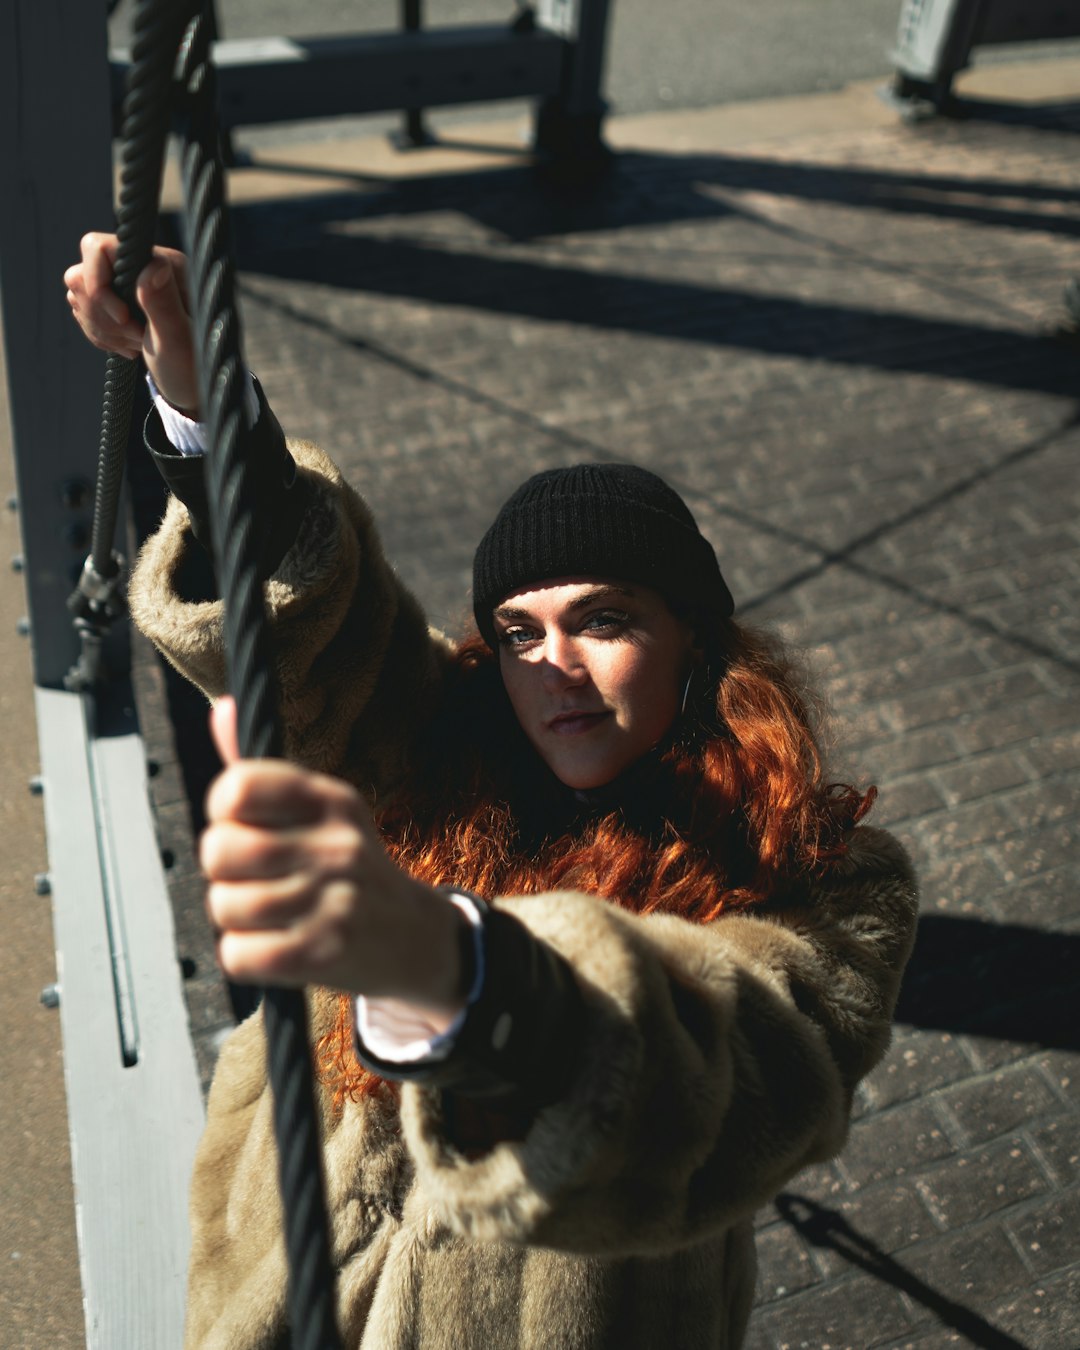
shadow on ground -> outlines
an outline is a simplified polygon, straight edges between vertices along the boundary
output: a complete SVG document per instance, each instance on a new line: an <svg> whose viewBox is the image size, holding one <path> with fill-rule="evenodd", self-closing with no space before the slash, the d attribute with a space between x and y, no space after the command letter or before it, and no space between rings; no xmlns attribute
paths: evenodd
<svg viewBox="0 0 1080 1350"><path fill-rule="evenodd" d="M637 227L730 216L749 217L776 241L776 252L813 270L828 259L904 276L915 269L763 216L739 200L741 190L867 211L959 220L986 227L1080 236L1080 190L1034 183L780 162L752 157L717 155L668 156L628 153L590 190L560 192L521 167L395 183L364 181L364 190L240 208L234 213L239 253L246 275L379 296L390 296L597 329L660 336L783 357L936 376L1063 396L1075 394L1075 354L1008 309L964 289L962 264L940 281L940 292L956 296L959 310L988 312L988 322L887 312L854 304L765 294L738 286L708 285L647 276L623 255ZM523 258L512 244L614 230L609 266L573 266L545 258ZM428 225L410 237L409 216L442 212L465 214L490 233L442 238ZM712 273L724 254L709 253Z"/></svg>
<svg viewBox="0 0 1080 1350"><path fill-rule="evenodd" d="M932 914L921 917L914 952L906 970L895 1019L910 1026L1002 1039L1048 1049L1080 1050L1080 1031L1075 1012L1080 1003L1080 938L1021 925Z"/></svg>
<svg viewBox="0 0 1080 1350"><path fill-rule="evenodd" d="M723 217L736 209L711 194L711 189L753 191L809 201L909 215L919 215L1010 229L1027 228L1071 236L1080 235L1080 219L1031 209L1038 205L1080 205L1080 189L1004 178L891 171L875 167L802 163L753 155L714 153L663 154L630 150L618 153L592 184L564 188L527 164L501 169L402 180L359 171L353 174L290 162L287 157L260 156L256 167L290 175L353 180L363 195L357 202L347 193L322 194L281 204L285 216L333 219L334 215L403 216L451 204L506 240L522 241L588 232ZM440 142L450 148L505 155L506 148L449 139ZM932 143L943 132L940 122L910 131ZM266 222L268 207L238 207L236 216L243 221L253 212ZM1016 104L1013 125L1035 125ZM1076 127L1080 131L1080 102L1072 106Z"/></svg>
<svg viewBox="0 0 1080 1350"><path fill-rule="evenodd" d="M964 1336L968 1345L984 1350L1030 1350L1030 1343L1020 1341L993 1325L972 1309L946 1296L919 1278L852 1226L843 1215L803 1196L783 1192L774 1203L782 1218L811 1245L835 1252L849 1264L905 1294L917 1305L927 1309L940 1324Z"/></svg>

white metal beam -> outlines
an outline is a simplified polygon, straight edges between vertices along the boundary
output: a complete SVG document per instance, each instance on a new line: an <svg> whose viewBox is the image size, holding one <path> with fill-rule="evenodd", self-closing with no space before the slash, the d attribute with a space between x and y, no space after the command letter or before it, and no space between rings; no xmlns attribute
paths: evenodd
<svg viewBox="0 0 1080 1350"><path fill-rule="evenodd" d="M181 1346L188 1246L187 1194L195 1147L203 1122L202 1101L176 952L171 909L165 886L148 794L142 740L132 729L97 736L89 699L76 693L38 688L36 698L65 1055L65 1067L88 1347L92 1350L172 1350Z"/></svg>

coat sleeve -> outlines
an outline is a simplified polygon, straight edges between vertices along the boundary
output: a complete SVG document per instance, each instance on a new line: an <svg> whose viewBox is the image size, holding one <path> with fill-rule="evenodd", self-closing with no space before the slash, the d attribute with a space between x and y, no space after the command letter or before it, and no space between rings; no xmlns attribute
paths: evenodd
<svg viewBox="0 0 1080 1350"><path fill-rule="evenodd" d="M428 630L421 608L396 577L385 557L369 510L325 455L309 443L292 441L288 447L302 479L306 506L297 534L264 587L273 628L287 756L310 767L348 777L371 798L392 788L404 769L405 753L435 704L450 646ZM222 602L199 591L190 579L205 569L205 558L195 536L188 508L173 495L157 532L144 545L130 583L129 602L134 621L176 667L213 701L226 691Z"/></svg>
<svg viewBox="0 0 1080 1350"><path fill-rule="evenodd" d="M880 1058L888 1044L892 1012L914 933L918 896L910 864L900 845L884 832L863 828L853 834L847 856L805 894L775 907L768 916L734 915L701 927L670 916L637 917L573 892L503 902L537 939L554 947L572 966L585 996L577 1074L561 1099L538 1112L521 1139L499 1141L479 1154L456 1147L441 1094L410 1084L402 1091L405 1134L426 1199L449 1229L479 1240L504 1240L598 1254L659 1254L723 1229L765 1203L803 1166L835 1155L844 1143L854 1085Z"/></svg>

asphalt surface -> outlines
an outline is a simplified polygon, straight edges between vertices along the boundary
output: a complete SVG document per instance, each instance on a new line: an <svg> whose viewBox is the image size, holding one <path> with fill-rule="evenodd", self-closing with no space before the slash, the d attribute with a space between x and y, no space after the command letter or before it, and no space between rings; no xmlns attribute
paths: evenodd
<svg viewBox="0 0 1080 1350"><path fill-rule="evenodd" d="M35 876L48 870L41 802L29 792L29 780L39 771L29 645L15 630L26 609L20 577L11 573L0 587L0 703L5 745L5 771L0 788L0 835L4 865L0 874L0 913L4 934L0 949L0 1068L0 1337L0 1345L16 1350L77 1350L84 1341L59 1015L38 1002L42 989L57 980L49 901L35 892ZM6 377L0 379L0 504L12 496L15 486L8 416ZM0 556L6 564L21 553L19 515L4 507L0 516Z"/></svg>
<svg viewBox="0 0 1080 1350"><path fill-rule="evenodd" d="M668 6L649 0L613 0L610 12L608 58L608 93L618 113L705 106L739 99L834 88L850 80L882 74L888 69L887 54L896 32L898 0L823 0L756 0L755 4L691 0ZM301 6L287 0L218 0L222 35L232 38L333 35L392 29L399 25L399 6L390 0L367 0L362 4L323 0ZM517 9L514 0L435 0L425 6L425 23L432 26L509 21ZM130 25L130 4L118 9L112 26L119 41Z"/></svg>
<svg viewBox="0 0 1080 1350"><path fill-rule="evenodd" d="M748 4L729 0L681 0L670 6L652 0L612 0L609 12L606 94L616 115L715 106L730 102L837 90L853 80L890 77L901 0L760 0ZM390 30L399 26L399 6L391 0L366 0L363 4L324 0L298 5L292 0L217 0L222 32L226 38L339 35ZM394 127L398 119L387 116L245 131L238 136L239 144L268 145L310 140L313 135L341 138ZM425 23L431 26L502 22L517 12L517 0L437 0L424 6ZM1080 53L1080 42L1018 45L976 51L976 64ZM431 120L435 127L502 118L514 111L513 103L436 111ZM124 46L129 38L132 4L126 0L115 13L111 28L113 43Z"/></svg>

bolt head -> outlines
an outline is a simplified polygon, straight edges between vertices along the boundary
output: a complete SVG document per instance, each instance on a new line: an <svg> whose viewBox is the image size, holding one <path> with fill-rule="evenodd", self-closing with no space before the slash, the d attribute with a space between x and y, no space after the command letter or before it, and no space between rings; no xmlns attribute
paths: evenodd
<svg viewBox="0 0 1080 1350"><path fill-rule="evenodd" d="M70 478L63 483L60 490L60 499L63 506L73 509L77 509L85 504L91 494L91 485L85 478Z"/></svg>
<svg viewBox="0 0 1080 1350"><path fill-rule="evenodd" d="M44 1007L54 1009L59 1007L61 998L60 986L54 983L43 987L39 996L39 1000Z"/></svg>

